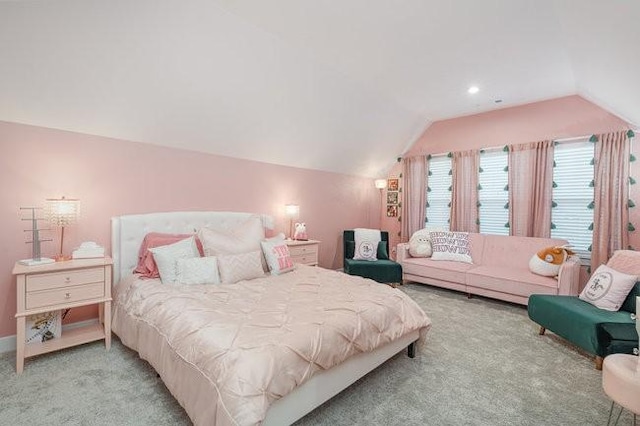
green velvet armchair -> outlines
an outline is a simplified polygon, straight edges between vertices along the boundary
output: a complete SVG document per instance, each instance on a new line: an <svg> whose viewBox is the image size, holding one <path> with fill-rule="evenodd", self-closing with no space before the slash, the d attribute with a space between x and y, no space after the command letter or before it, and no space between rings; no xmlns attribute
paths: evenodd
<svg viewBox="0 0 640 426"><path fill-rule="evenodd" d="M378 248L376 261L362 260L354 260L355 245L354 230L345 230L343 234L343 267L345 273L372 279L380 283L397 284L402 282L402 268L400 264L389 259L389 236L387 231L381 231L381 241Z"/></svg>

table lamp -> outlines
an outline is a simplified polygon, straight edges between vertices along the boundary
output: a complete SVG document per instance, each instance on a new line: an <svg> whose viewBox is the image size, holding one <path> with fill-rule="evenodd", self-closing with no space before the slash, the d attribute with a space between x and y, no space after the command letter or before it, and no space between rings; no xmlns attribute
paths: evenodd
<svg viewBox="0 0 640 426"><path fill-rule="evenodd" d="M55 258L56 261L70 260L70 256L65 256L63 253L64 233L65 227L75 224L78 220L80 204L78 199L68 199L63 196L61 199L46 199L45 210L45 217L51 225L56 226L61 228L60 248L59 253Z"/></svg>
<svg viewBox="0 0 640 426"><path fill-rule="evenodd" d="M300 210L300 206L298 205L292 204L288 204L286 205L285 206L285 214L290 220L289 236L288 238L289 240L293 239L293 220L298 218L299 216Z"/></svg>

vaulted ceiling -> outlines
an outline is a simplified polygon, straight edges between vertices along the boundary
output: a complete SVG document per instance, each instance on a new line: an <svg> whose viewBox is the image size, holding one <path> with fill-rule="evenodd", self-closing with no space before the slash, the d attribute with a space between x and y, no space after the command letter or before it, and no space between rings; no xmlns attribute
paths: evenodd
<svg viewBox="0 0 640 426"><path fill-rule="evenodd" d="M577 93L632 123L640 123L640 53L640 1L573 0L402 0L268 0L64 0L0 1L0 120L17 122L293 166L376 177L434 121ZM481 88L475 96L466 92L471 84Z"/></svg>

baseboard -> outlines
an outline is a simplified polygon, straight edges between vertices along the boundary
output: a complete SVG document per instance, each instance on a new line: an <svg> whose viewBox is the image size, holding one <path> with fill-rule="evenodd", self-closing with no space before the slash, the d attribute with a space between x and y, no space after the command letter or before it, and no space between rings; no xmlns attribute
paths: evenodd
<svg viewBox="0 0 640 426"><path fill-rule="evenodd" d="M0 353L11 352L16 350L16 335L13 335L0 338ZM62 331L69 330L76 328L95 324L98 322L98 318L96 318L62 325Z"/></svg>

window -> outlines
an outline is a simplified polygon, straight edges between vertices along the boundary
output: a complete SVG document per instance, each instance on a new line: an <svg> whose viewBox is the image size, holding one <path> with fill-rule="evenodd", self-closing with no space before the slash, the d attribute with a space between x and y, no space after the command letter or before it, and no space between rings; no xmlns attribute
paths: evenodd
<svg viewBox="0 0 640 426"><path fill-rule="evenodd" d="M479 211L480 231L482 233L488 234L509 235L509 229L505 226L509 220L509 211L507 207L508 199L508 191L504 189L508 183L508 153L500 149L494 149L480 154L480 165L478 198L480 203Z"/></svg>
<svg viewBox="0 0 640 426"><path fill-rule="evenodd" d="M451 169L451 158L445 155L431 157L429 160L429 175L427 179L427 198L426 221L429 226L438 226L448 230L449 228L450 211L452 176L450 175Z"/></svg>
<svg viewBox="0 0 640 426"><path fill-rule="evenodd" d="M552 197L553 202L551 238L567 239L575 252L584 260L589 261L591 254L588 249L592 242L592 235L594 188L593 189L595 144L585 139L575 142L567 142L556 145L554 151L554 185Z"/></svg>

